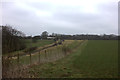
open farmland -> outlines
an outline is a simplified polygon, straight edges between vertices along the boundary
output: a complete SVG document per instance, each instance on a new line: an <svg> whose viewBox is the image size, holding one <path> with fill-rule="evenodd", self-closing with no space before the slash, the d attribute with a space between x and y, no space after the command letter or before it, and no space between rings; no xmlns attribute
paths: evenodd
<svg viewBox="0 0 120 80"><path fill-rule="evenodd" d="M58 78L63 79L86 79L114 79L118 80L120 78L119 65L119 52L118 50L120 35L118 26L120 26L120 17L118 17L120 14L120 1L116 0L21 0L23 1L15 0L2 0L1 3L1 13L0 36L0 61L1 65L0 74L0 79L18 78L22 79L26 78L45 79L54 79Z"/></svg>
<svg viewBox="0 0 120 80"><path fill-rule="evenodd" d="M47 63L40 65L35 65L27 69L28 74L32 75L30 76L28 77L38 77L36 78L51 77L49 78L58 77L56 78L60 77L75 78L114 78L118 76L117 72L118 70L118 41L116 40L88 40L90 41L85 41L85 42L75 49L74 50L71 54L59 60L52 62Z"/></svg>

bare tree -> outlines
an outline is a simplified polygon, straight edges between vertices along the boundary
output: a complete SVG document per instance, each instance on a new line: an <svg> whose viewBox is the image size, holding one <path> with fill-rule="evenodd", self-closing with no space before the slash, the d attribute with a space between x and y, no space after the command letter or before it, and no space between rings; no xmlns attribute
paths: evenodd
<svg viewBox="0 0 120 80"><path fill-rule="evenodd" d="M22 33L22 32L12 28L11 26L2 26L2 47L3 51L2 49L3 54L18 50L24 49L25 47L25 46L21 38L25 36L26 35Z"/></svg>
<svg viewBox="0 0 120 80"><path fill-rule="evenodd" d="M49 32L45 31L44 32L43 31L41 35L42 39L47 39L48 35L48 33Z"/></svg>

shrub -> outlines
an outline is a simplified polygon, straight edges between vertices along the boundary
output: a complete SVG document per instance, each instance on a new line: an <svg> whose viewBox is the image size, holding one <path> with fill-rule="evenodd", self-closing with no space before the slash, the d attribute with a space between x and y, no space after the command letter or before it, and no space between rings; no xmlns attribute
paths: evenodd
<svg viewBox="0 0 120 80"><path fill-rule="evenodd" d="M32 48L28 48L23 51L26 53L28 53L33 51L37 49L37 47L30 47Z"/></svg>

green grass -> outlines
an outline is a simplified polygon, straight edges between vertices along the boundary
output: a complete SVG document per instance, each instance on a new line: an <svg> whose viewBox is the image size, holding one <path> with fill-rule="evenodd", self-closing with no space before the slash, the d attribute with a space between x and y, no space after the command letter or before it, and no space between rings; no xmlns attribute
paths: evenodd
<svg viewBox="0 0 120 80"><path fill-rule="evenodd" d="M117 74L118 69L117 65L118 67L117 63L118 65L118 42L113 40L114 41L110 40L102 40L98 41L93 40L89 41L86 47L82 52L80 56L79 54L74 61L73 59L73 63L75 63L73 65L74 67L80 69L78 70L82 72L83 75L84 73L87 78L87 76L92 77L115 77L119 74ZM76 52L79 53L79 52L80 51Z"/></svg>
<svg viewBox="0 0 120 80"><path fill-rule="evenodd" d="M32 39L26 39L25 42L25 44L27 48L34 47L39 47L50 44L54 42L53 40L36 40L38 41L34 43L33 41L32 43Z"/></svg>
<svg viewBox="0 0 120 80"><path fill-rule="evenodd" d="M47 63L40 65L36 65L30 68L28 68L28 73L33 77L41 78L45 77L49 77L51 78L55 77L59 78L59 77L76 78L112 78L117 77L118 65L117 66L118 62L118 42L115 40L91 40L87 41L82 44L77 48L76 48L74 52L60 60L53 62Z"/></svg>

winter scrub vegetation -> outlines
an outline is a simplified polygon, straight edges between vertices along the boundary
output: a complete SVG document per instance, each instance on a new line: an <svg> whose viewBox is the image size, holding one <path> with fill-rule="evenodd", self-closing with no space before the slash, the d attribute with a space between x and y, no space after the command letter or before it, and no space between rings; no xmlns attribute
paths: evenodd
<svg viewBox="0 0 120 80"><path fill-rule="evenodd" d="M64 45L59 45L52 47L49 48L41 51L39 52L38 50L38 52L34 52L32 55L32 64L37 63L39 60L38 61L39 57L39 53L40 53L41 62L40 63L52 61L51 60L53 61L54 60L56 60L65 56L66 55L68 55L66 54L72 50L72 45L74 45L72 44L77 45L73 43L76 43L78 41L71 40L67 40L62 44ZM20 63L24 65L29 65L30 63L29 58L30 60L29 56L30 58L29 53L28 55L22 56L20 56ZM17 62L16 58L17 59L17 57L12 59L14 60L13 61ZM69 47L67 46L71 46L71 48ZM79 41L80 42L83 40ZM67 47L64 47L65 46ZM47 57L49 58L46 58Z"/></svg>
<svg viewBox="0 0 120 80"><path fill-rule="evenodd" d="M23 54L27 52L28 54L28 51L33 51L45 46L49 45L55 42L52 40L36 40L38 41L34 43L33 41L32 43L32 39L22 39L22 41L23 41L25 46L27 47L21 50L19 50L12 52L8 53L10 54L5 54L2 56L11 56L19 54L17 53Z"/></svg>
<svg viewBox="0 0 120 80"><path fill-rule="evenodd" d="M41 65L35 65L29 68L28 71L28 73L32 76L30 77L45 78L47 77L52 78L117 78L118 76L118 41L116 40L89 40L85 42L77 47L76 50L69 55L57 61L52 62L43 64Z"/></svg>
<svg viewBox="0 0 120 80"><path fill-rule="evenodd" d="M18 58L18 54L19 52L19 62L20 70L25 73L20 73L22 74L26 73L22 70L20 69L24 69L26 65L30 65L30 57L29 52L33 52L33 49L34 50L38 49L53 43L53 41L51 40L37 40L37 42L35 43L31 41L33 40L29 39L24 39L24 40L26 47L25 49L18 51L12 52L8 54L3 55L3 61L2 59L3 63L2 62L3 66L3 70L2 68L3 72L3 77L7 77L12 78L13 76L13 78L17 77L17 79L20 75L19 71L18 62L17 58ZM38 58L39 60L39 55L38 54L36 55L32 55L32 63L31 61L32 64L38 62L39 61ZM25 55L21 57L20 55L25 53L29 55ZM12 58L8 56L15 56L13 55L17 55L16 57L14 57L11 59ZM43 56L44 58L44 55L41 55L41 58ZM37 53L39 52L34 52L36 54ZM41 53L43 53L42 51Z"/></svg>
<svg viewBox="0 0 120 80"><path fill-rule="evenodd" d="M17 30L12 28L13 27L6 25L8 26L0 26L2 29L2 51L3 55L7 55L6 54L8 55L17 51L20 51L26 49L26 48L39 47L49 44L53 43L55 41L51 40L47 40L33 39L35 38L31 39L25 39L25 34L20 31Z"/></svg>
<svg viewBox="0 0 120 80"><path fill-rule="evenodd" d="M2 53L4 54L9 53L15 51L24 49L25 47L23 40L21 38L25 36L23 32L22 34L22 32L12 28L11 26L1 26L2 28Z"/></svg>

